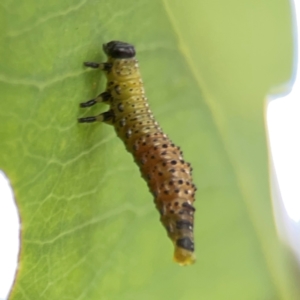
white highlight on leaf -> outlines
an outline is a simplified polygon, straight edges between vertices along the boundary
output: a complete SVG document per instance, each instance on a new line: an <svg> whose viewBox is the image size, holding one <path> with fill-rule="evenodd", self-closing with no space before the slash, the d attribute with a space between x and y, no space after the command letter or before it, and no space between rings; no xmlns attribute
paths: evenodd
<svg viewBox="0 0 300 300"><path fill-rule="evenodd" d="M18 261L18 256L20 244L19 236L20 228L20 222L17 207L14 198L12 189L7 178L1 170L0 172L0 298L6 299L12 286L16 272Z"/></svg>
<svg viewBox="0 0 300 300"><path fill-rule="evenodd" d="M279 90L273 92L275 100L271 100L268 106L267 116L271 151L281 194L285 208L290 218L297 222L300 220L300 140L300 89L299 62L298 57L298 66L295 66L295 72L298 67L298 76L292 79L295 84L289 83L285 86L279 87ZM295 10L298 20L298 24L300 24L300 3L295 0ZM298 42L299 38L300 25L298 25ZM282 93L290 92L282 96L277 94Z"/></svg>
<svg viewBox="0 0 300 300"><path fill-rule="evenodd" d="M300 76L299 71L300 63L300 49L299 45L300 35L300 2L297 0L290 4L293 8L294 36L295 45L294 50L294 75L291 81L284 87L279 87L279 90L272 92L274 100L270 99L267 112L267 117L270 145L272 157L271 168L272 188L274 212L278 231L281 238L293 251L300 265L300 242L299 238L300 230L300 117Z"/></svg>

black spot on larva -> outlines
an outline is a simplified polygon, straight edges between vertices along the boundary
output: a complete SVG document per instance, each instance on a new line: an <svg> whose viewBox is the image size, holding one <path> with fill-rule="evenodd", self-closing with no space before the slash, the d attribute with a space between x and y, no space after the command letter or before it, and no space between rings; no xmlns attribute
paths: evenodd
<svg viewBox="0 0 300 300"><path fill-rule="evenodd" d="M130 138L131 134L132 136L132 132L129 128L126 133L126 138Z"/></svg>
<svg viewBox="0 0 300 300"><path fill-rule="evenodd" d="M167 144L163 144L162 147L164 148L168 148L168 145Z"/></svg>
<svg viewBox="0 0 300 300"><path fill-rule="evenodd" d="M123 112L124 110L123 104L121 103L119 103L117 107L120 112Z"/></svg>
<svg viewBox="0 0 300 300"><path fill-rule="evenodd" d="M116 85L114 88L115 92L119 95L121 94L121 89L119 85Z"/></svg>
<svg viewBox="0 0 300 300"><path fill-rule="evenodd" d="M151 159L155 159L155 155L154 157L152 154Z"/></svg>
<svg viewBox="0 0 300 300"><path fill-rule="evenodd" d="M194 251L194 244L189 237L183 237L185 238L178 239L176 243L177 246L181 248L183 248L190 251Z"/></svg>
<svg viewBox="0 0 300 300"><path fill-rule="evenodd" d="M168 192L170 191L166 190L165 189L164 194L168 195L170 193Z"/></svg>
<svg viewBox="0 0 300 300"><path fill-rule="evenodd" d="M171 163L173 165L177 164L177 161L176 160L172 160Z"/></svg>
<svg viewBox="0 0 300 300"><path fill-rule="evenodd" d="M127 124L126 123L125 119L121 119L123 120L120 120L119 124L122 128L123 127Z"/></svg>
<svg viewBox="0 0 300 300"><path fill-rule="evenodd" d="M174 214L174 210L172 210L168 211L172 214Z"/></svg>
<svg viewBox="0 0 300 300"><path fill-rule="evenodd" d="M190 192L187 190L185 190L184 193L187 194Z"/></svg>
<svg viewBox="0 0 300 300"><path fill-rule="evenodd" d="M185 201L182 205L182 207L188 208L189 209L193 211L197 210L190 204L186 202Z"/></svg>
<svg viewBox="0 0 300 300"><path fill-rule="evenodd" d="M160 154L162 155L166 155L166 151L164 151Z"/></svg>
<svg viewBox="0 0 300 300"><path fill-rule="evenodd" d="M169 185L173 185L173 181L171 181L170 180Z"/></svg>
<svg viewBox="0 0 300 300"><path fill-rule="evenodd" d="M175 193L179 193L180 192L179 189L175 189Z"/></svg>
<svg viewBox="0 0 300 300"><path fill-rule="evenodd" d="M164 174L162 172L158 172L158 175L161 176Z"/></svg>
<svg viewBox="0 0 300 300"><path fill-rule="evenodd" d="M187 220L179 220L181 221L177 221L176 224L176 228L182 230L182 229L186 229L191 230L193 228L193 224Z"/></svg>
<svg viewBox="0 0 300 300"><path fill-rule="evenodd" d="M180 184L183 184L183 180L178 180L179 185Z"/></svg>
<svg viewBox="0 0 300 300"><path fill-rule="evenodd" d="M174 172L177 170L173 169L168 170L172 173L176 173Z"/></svg>

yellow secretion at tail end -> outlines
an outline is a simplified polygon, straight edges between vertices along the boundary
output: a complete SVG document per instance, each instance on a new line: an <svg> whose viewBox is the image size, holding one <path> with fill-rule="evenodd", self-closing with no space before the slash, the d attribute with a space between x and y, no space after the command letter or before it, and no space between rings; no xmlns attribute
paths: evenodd
<svg viewBox="0 0 300 300"><path fill-rule="evenodd" d="M183 266L191 265L195 263L196 259L195 254L192 252L185 249L179 247L175 247L174 255L173 260L180 265Z"/></svg>

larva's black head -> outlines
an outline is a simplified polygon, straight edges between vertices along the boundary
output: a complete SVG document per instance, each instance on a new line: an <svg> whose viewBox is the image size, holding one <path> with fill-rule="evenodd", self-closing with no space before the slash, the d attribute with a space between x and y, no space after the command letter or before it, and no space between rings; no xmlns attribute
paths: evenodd
<svg viewBox="0 0 300 300"><path fill-rule="evenodd" d="M135 51L134 47L130 44L124 42L118 41L112 41L106 44L103 44L103 49L107 56L114 58L131 58L135 56Z"/></svg>

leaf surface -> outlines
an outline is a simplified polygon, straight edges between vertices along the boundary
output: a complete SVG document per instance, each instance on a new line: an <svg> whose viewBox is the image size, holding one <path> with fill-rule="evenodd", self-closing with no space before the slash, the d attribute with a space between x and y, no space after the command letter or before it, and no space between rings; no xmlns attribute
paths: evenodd
<svg viewBox="0 0 300 300"><path fill-rule="evenodd" d="M3 0L0 11L1 38L0 107L0 168L4 170L12 182L22 221L20 266L10 300L98 299L147 300L158 299L299 299L299 295L288 259L275 232L269 191L268 160L265 126L265 96L273 86L288 81L292 71L292 48L291 9L287 0L245 1L181 1L177 0L151 1L96 1L92 0L39 2L31 0L24 2ZM183 149L185 158L192 163L197 191L195 235L198 261L194 266L183 268L171 262L173 249L159 221L159 217L145 183L141 178L137 167L112 128L104 124L77 124L76 117L94 115L107 109L103 104L85 111L78 107L78 103L92 98L104 89L105 79L102 72L83 68L82 61L105 61L101 45L111 40L121 40L135 44L150 105L159 122L171 139Z"/></svg>

